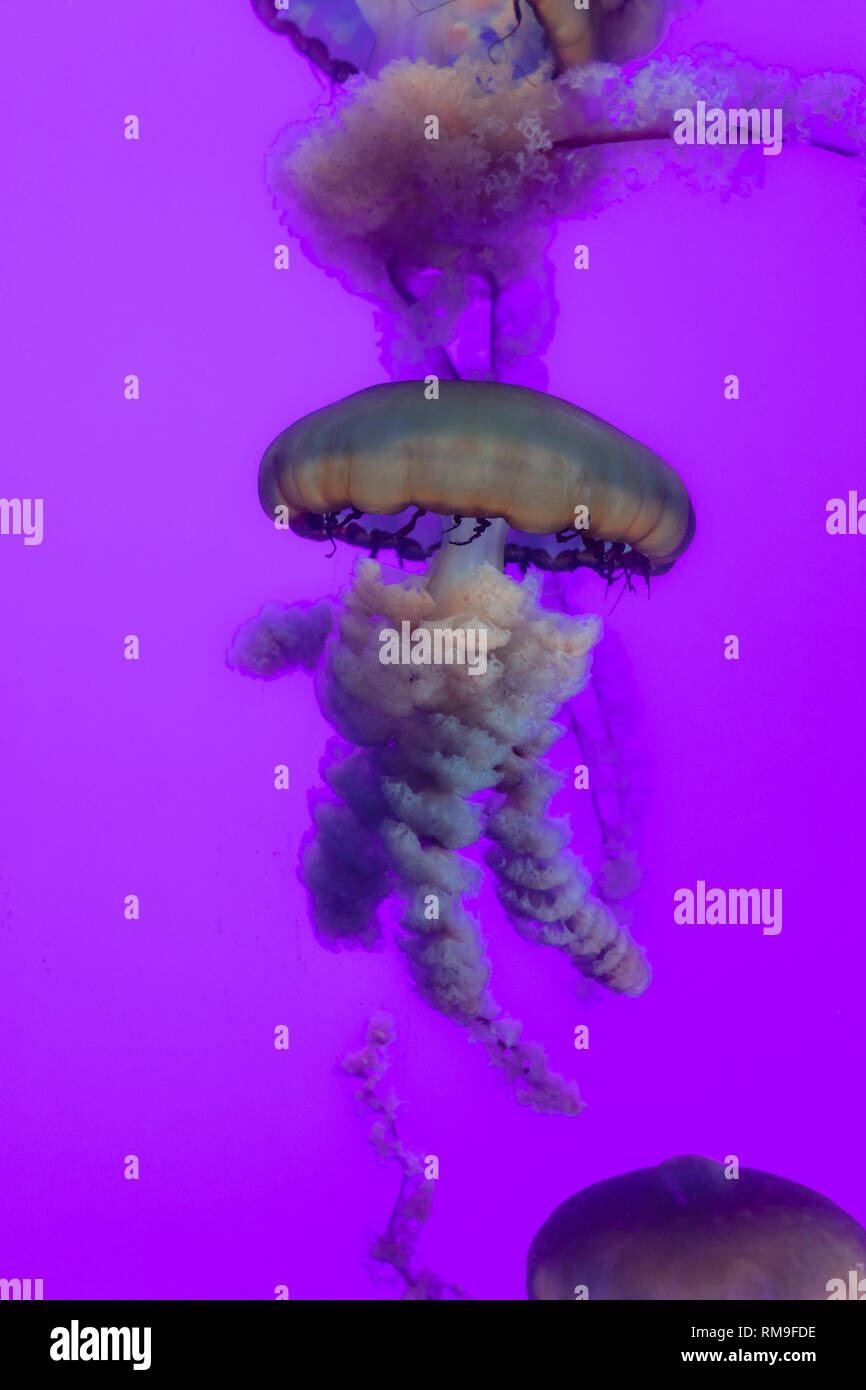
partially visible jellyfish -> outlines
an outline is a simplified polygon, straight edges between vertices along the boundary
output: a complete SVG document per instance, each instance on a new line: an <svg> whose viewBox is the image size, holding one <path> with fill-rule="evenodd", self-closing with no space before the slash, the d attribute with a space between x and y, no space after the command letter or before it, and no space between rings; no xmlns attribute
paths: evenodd
<svg viewBox="0 0 866 1390"><path fill-rule="evenodd" d="M579 9L572 0L431 0L294 0L290 7L273 0L251 0L257 15L269 28L290 38L297 49L336 82L360 73L376 75L391 62L405 57L445 67L462 56L486 54L492 45L513 63L522 63L525 72L531 72L547 57L558 72L593 60L623 62L649 52L658 43L672 16L692 8L699 0L594 0L590 8Z"/></svg>
<svg viewBox="0 0 866 1390"><path fill-rule="evenodd" d="M866 1268L866 1231L835 1203L803 1185L756 1169L740 1168L738 1177L727 1178L721 1165L701 1156L679 1156L654 1167L638 1170L593 1184L562 1203L539 1230L530 1247L527 1270L528 1297L533 1300L803 1301L847 1297L852 1284L860 1288Z"/></svg>
<svg viewBox="0 0 866 1390"><path fill-rule="evenodd" d="M747 194L768 168L753 128L762 110L780 113L783 142L806 142L849 156L866 151L866 86L857 76L827 72L802 77L787 68L761 68L717 44L675 57L647 57L683 5L669 0L594 0L588 11L577 11L570 0L296 0L287 12L267 0L254 0L256 11L272 30L284 34L337 84L332 102L309 121L288 125L267 157L267 178L284 221L311 259L374 303L384 362L390 375L501 380L543 389L547 378L541 355L551 339L556 309L548 246L554 225L563 218L591 216L672 171L694 188ZM731 143L679 143L677 112L694 111L701 100L709 107L741 112L741 122Z"/></svg>
<svg viewBox="0 0 866 1390"><path fill-rule="evenodd" d="M601 621L542 609L530 565L565 575L578 568L647 578L667 571L692 540L695 518L688 492L674 470L642 444L568 403L528 389L481 382L442 382L439 399L429 399L423 381L371 387L299 420L272 442L260 466L260 497L267 513L302 537L432 562L426 572L388 580L374 558L361 561L334 614L320 604L303 610L269 607L237 636L229 664L265 678L320 660L315 683L321 707L343 741L332 746L322 772L332 794L313 798L314 832L303 850L302 869L317 935L328 946L372 945L379 938L378 909L392 894L404 904L401 945L421 997L466 1028L501 1068L518 1099L548 1113L577 1113L582 1107L576 1088L549 1070L542 1049L519 1041L519 1025L504 1017L489 990L489 967L480 935L463 902L478 889L478 870L458 853L482 839L505 911L523 937L561 950L583 974L622 994L639 995L650 980L645 955L592 887L582 863L568 850L569 824L547 813L559 781L543 757L562 731L552 716L585 685ZM521 584L504 576L506 562L525 573Z"/></svg>

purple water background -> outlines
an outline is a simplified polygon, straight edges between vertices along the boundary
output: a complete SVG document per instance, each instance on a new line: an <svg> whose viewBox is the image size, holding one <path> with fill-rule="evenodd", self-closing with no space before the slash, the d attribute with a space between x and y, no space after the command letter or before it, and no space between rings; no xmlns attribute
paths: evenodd
<svg viewBox="0 0 866 1390"><path fill-rule="evenodd" d="M444 1275L485 1299L521 1299L527 1243L557 1202L592 1181L685 1152L727 1156L815 1186L866 1223L863 1154L863 538L826 535L825 502L856 487L864 493L866 237L853 163L791 146L765 163L765 188L727 204L668 182L589 222L561 226L553 246L560 311L549 387L648 442L679 469L694 496L699 528L691 552L646 595L625 596L608 622L628 652L651 776L636 932L649 949L656 979L642 1000L577 998L567 962L517 938L488 892L479 902L498 998L579 1084L589 1108L577 1120L542 1118L509 1102L477 1048L414 996L392 941L376 954L329 954L315 942L294 867L327 730L305 675L266 685L244 680L222 664L233 630L265 601L332 594L347 580L352 559L274 532L259 510L254 481L262 448L297 415L381 379L369 308L293 250L290 272L272 268L279 229L263 179L263 155L281 125L308 113L321 88L302 60L237 1L9 5L3 19L5 249L0 278L6 320L1 495L45 498L44 544L0 536L2 653L0 927L0 1276L43 1277L46 1297L271 1299L280 1283L298 1300L394 1297L361 1268L365 1239L388 1218L398 1175L378 1166L337 1065L379 1007L398 1023L392 1081L408 1105L401 1133L442 1168L422 1253ZM796 0L708 1L670 37L669 52L717 38L759 61L866 71L866 12L860 0ZM673 892L697 882L783 889L784 928L674 926ZM557 809L573 813L579 849L596 852L581 793L564 791ZM600 581L583 580L580 601L605 615L613 606ZM591 271L572 270L574 243L590 244ZM126 894L141 895L141 920L123 920ZM141 400L123 400L123 378L140 374ZM291 790L273 789L273 766L290 765ZM128 633L141 637L141 661L121 658ZM742 399L724 401L722 380L738 373ZM127 114L141 117L141 141L122 139ZM591 1050L575 1052L573 1031L589 1023ZM140 1181L123 1179L125 1155L139 1155ZM273 1049L275 1025L290 1027L290 1051ZM742 642L738 663L721 655L730 632ZM563 741L559 765L579 761Z"/></svg>

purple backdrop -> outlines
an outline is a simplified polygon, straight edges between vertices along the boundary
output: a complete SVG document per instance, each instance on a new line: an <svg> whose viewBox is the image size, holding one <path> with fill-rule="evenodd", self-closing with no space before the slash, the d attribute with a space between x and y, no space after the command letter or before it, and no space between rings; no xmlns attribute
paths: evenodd
<svg viewBox="0 0 866 1390"><path fill-rule="evenodd" d="M375 954L330 954L315 942L294 870L327 730L305 675L268 685L245 680L223 666L233 630L265 601L332 594L349 576L351 558L274 532L259 509L254 481L263 446L298 414L381 379L369 308L293 251L288 273L273 269L273 246L283 239L263 181L263 155L281 125L308 112L321 89L302 59L258 24L246 2L55 3L4 14L5 244L0 280L5 310L3 497L44 497L44 543L0 535L3 654L0 1087L0 1277L43 1277L45 1298L271 1298L280 1283L296 1298L393 1298L362 1270L365 1241L389 1216L398 1174L378 1165L337 1060L360 1042L370 1012L385 1007L399 1028L391 1080L407 1106L400 1129L412 1148L439 1156L441 1176L422 1254L444 1276L486 1299L521 1299L527 1243L555 1204L587 1183L682 1152L728 1155L819 1188L863 1222L862 849L864 537L827 535L825 502L859 487L864 494L866 235L854 162L797 147L765 161L765 188L727 204L667 182L590 222L562 225L553 244L560 309L549 387L646 441L678 468L694 496L699 526L691 552L652 591L622 598L608 622L627 650L650 766L636 933L649 949L656 979L642 1000L577 998L567 962L518 939L487 892L479 902L499 999L580 1085L589 1108L577 1120L542 1118L509 1102L479 1050L414 996L392 942ZM670 52L717 38L760 61L866 71L866 11L861 0L826 0L818 29L811 0L711 0L672 33ZM784 928L675 926L673 892L698 882L783 889ZM566 789L558 802L594 853L579 793ZM583 579L580 600L605 616L613 608L600 581ZM574 243L590 244L591 271L572 270ZM290 765L291 790L274 790L273 766ZM573 1050L574 1027L590 1024L590 1051ZM740 375L741 400L724 400L723 377ZM141 400L123 400L126 374L141 377ZM125 635L139 635L141 660L123 660ZM740 661L723 659L726 635L740 636ZM274 1050L275 1025L290 1027L290 1051ZM127 114L141 120L140 141L122 138ZM141 919L125 921L123 901L139 894ZM140 1157L140 1180L124 1179L126 1155ZM564 740L558 765L579 761Z"/></svg>

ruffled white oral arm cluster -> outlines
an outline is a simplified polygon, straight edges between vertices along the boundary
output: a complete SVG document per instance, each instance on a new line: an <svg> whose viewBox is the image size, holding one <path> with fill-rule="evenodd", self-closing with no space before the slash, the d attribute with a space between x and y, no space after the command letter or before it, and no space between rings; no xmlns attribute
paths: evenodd
<svg viewBox="0 0 866 1390"><path fill-rule="evenodd" d="M545 815L557 779L539 758L561 731L549 721L558 707L586 684L589 652L600 634L597 619L561 617L538 608L532 581L516 584L485 563L462 580L460 613L441 622L455 630L479 624L487 634L486 670L473 675L465 664L382 664L381 632L409 623L411 631L437 627L435 601L420 585L384 584L377 563L363 560L341 610L318 677L318 696L333 725L356 749L342 752L324 772L336 798L315 805L317 832L305 850L301 872L311 892L314 922L327 942L369 941L376 928L369 914L384 898L387 877L404 903L401 944L420 994L440 1011L458 1021L483 1045L521 1101L551 1113L575 1113L583 1107L574 1086L550 1071L542 1048L519 1041L520 1025L504 1017L489 991L490 968L478 927L464 908L464 898L478 890L479 870L458 852L476 843L486 829L479 794L505 792L505 802L487 822L491 861L500 877L504 904L525 934L563 948L584 971L615 989L637 993L647 980L643 957L606 908L590 895L588 876L563 847L568 829Z"/></svg>

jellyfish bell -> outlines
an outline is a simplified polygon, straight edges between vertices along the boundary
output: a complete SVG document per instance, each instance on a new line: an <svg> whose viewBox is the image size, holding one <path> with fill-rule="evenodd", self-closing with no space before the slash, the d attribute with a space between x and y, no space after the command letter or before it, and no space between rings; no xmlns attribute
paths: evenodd
<svg viewBox="0 0 866 1390"><path fill-rule="evenodd" d="M589 566L605 573L655 575L666 572L691 542L695 527L694 508L678 473L648 448L598 418L559 399L530 389L488 382L441 381L438 400L427 400L423 382L409 381L370 387L302 418L279 435L265 453L258 478L262 505L272 518L281 507L296 533L316 540L339 540L377 551L394 549L399 559L434 559L427 589L442 604L453 582L482 562L565 571ZM425 534L415 531L420 521L430 517L446 519Z"/></svg>
<svg viewBox="0 0 866 1390"><path fill-rule="evenodd" d="M449 66L462 57L487 57L493 43L504 59L533 71L544 57L547 45L544 27L531 10L516 21L513 0L419 0L355 0L377 38L366 71L375 75L392 62L403 59L422 60L436 67Z"/></svg>
<svg viewBox="0 0 866 1390"><path fill-rule="evenodd" d="M581 8L571 0L526 0L543 27L560 71L593 61L622 63L649 53L660 41L672 16L684 8L683 0L595 0L589 5Z"/></svg>
<svg viewBox="0 0 866 1390"><path fill-rule="evenodd" d="M416 0L296 0L282 9L275 0L252 0L253 7L261 21L273 32L287 36L304 56L340 83L355 73L375 76L390 63L399 59L422 60L434 66L449 66L463 56L487 57L492 44L510 61L521 64L526 71L534 71L550 49L544 21L526 6L516 23L514 0Z"/></svg>
<svg viewBox="0 0 866 1390"><path fill-rule="evenodd" d="M422 60L436 66L450 65L462 56L486 56L494 45L497 54L531 73L548 57L562 69L596 60L622 62L648 52L657 45L672 14L683 7L684 0L596 0L587 8L578 8L572 0L481 0L292 0L290 6L277 0L251 0L259 19L273 32L286 35L305 56L340 83L356 72L375 75L390 62L401 59Z"/></svg>
<svg viewBox="0 0 866 1390"><path fill-rule="evenodd" d="M560 1204L533 1239L528 1256L527 1289L531 1300L751 1300L816 1300L828 1298L866 1272L866 1230L827 1197L793 1181L754 1169L740 1167L737 1179L726 1177L723 1165L699 1156L679 1156L652 1168L638 1170L593 1184Z"/></svg>

